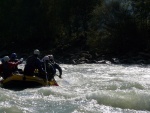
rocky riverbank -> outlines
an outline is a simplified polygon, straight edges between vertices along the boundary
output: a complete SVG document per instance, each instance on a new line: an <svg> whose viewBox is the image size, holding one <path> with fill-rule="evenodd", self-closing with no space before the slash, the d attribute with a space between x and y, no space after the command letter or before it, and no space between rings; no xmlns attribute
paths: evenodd
<svg viewBox="0 0 150 113"><path fill-rule="evenodd" d="M116 56L100 55L96 53L95 54L91 54L91 53L87 51L83 51L78 53L72 54L67 54L63 56L56 57L56 61L60 63L71 64L80 64L89 63L106 64L150 64L150 54L144 53L140 52L142 53L133 54L129 54L121 56Z"/></svg>
<svg viewBox="0 0 150 113"><path fill-rule="evenodd" d="M53 54L55 58L55 61L59 63L66 64L82 64L86 63L91 64L89 63L106 64L150 64L150 55L149 53L141 52L135 54L131 53L124 55L117 56L113 55L106 55L95 53L94 53L87 51L70 52L69 52L64 53L63 51L61 55L60 52L45 51L41 51L42 55L40 56L41 58L45 55L49 54ZM27 57L32 54L31 50L30 52L20 53L22 52L17 53L19 58L23 57L25 61ZM1 58L5 55L9 55L12 53L5 50L4 50L0 52L0 56Z"/></svg>

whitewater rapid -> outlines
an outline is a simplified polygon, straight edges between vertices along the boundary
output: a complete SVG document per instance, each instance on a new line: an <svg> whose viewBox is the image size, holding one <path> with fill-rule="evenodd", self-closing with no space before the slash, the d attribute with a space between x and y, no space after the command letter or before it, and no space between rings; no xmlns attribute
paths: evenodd
<svg viewBox="0 0 150 113"><path fill-rule="evenodd" d="M27 89L19 91L16 91L0 88L0 113L150 113L150 65L143 66L145 65L125 65L103 64L87 64L73 65L59 64L62 68L63 72L62 79L60 79L56 76L55 78L59 85L59 86L46 87ZM23 68L23 65L20 65L19 68Z"/></svg>

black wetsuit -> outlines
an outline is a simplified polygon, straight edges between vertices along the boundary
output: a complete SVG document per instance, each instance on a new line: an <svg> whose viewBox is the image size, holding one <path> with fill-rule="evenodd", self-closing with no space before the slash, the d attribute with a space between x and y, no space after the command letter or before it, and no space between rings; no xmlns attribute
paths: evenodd
<svg viewBox="0 0 150 113"><path fill-rule="evenodd" d="M29 56L26 62L26 64L24 70L24 74L29 76L33 76L34 74L35 69L38 69L39 75L41 75L45 74L45 72L42 67L42 64L40 60L37 56L38 55L31 55L33 56Z"/></svg>
<svg viewBox="0 0 150 113"><path fill-rule="evenodd" d="M43 62L42 65L45 71L46 73L47 71L47 75L48 79L49 80L53 79L56 72L56 71L50 62L46 61L47 62Z"/></svg>

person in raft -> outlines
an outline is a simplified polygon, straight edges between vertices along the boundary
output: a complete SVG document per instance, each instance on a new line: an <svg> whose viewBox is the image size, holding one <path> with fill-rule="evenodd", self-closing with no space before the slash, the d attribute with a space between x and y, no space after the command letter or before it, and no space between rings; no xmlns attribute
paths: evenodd
<svg viewBox="0 0 150 113"><path fill-rule="evenodd" d="M32 55L27 58L24 70L24 74L30 76L37 75L35 76L46 77L43 75L46 75L46 73L43 68L42 65L42 64L39 58L40 52L38 49L35 49L33 53L33 55ZM35 74L35 70L39 71L38 72L38 74Z"/></svg>
<svg viewBox="0 0 150 113"><path fill-rule="evenodd" d="M9 56L4 56L2 60L2 63L0 65L0 70L1 76L5 79L10 76L11 76L15 69L17 69L18 63L19 65L21 61L14 62L10 62L10 60Z"/></svg>
<svg viewBox="0 0 150 113"><path fill-rule="evenodd" d="M50 80L54 79L54 74L55 76L56 71L50 62L49 57L48 56L44 56L42 60L42 65L44 69L47 73L48 80Z"/></svg>
<svg viewBox="0 0 150 113"><path fill-rule="evenodd" d="M44 60L48 59L47 61L49 62L50 68L53 68L53 73L51 73L50 78L53 79L56 74L57 70L59 71L59 75L57 75L59 78L63 78L61 76L62 75L62 68L59 66L59 64L55 62L53 55L47 55L42 58L41 62L43 62L44 65ZM48 58L49 58L49 59ZM52 70L52 69L51 70ZM53 75L52 75L53 74Z"/></svg>

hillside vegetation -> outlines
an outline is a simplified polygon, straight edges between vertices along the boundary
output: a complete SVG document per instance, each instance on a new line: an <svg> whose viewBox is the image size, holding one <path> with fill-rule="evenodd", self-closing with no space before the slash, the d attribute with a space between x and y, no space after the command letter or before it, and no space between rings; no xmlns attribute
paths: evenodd
<svg viewBox="0 0 150 113"><path fill-rule="evenodd" d="M150 0L0 0L0 50L2 51L6 50L12 52L12 51L19 52L26 52L31 51L35 48L38 48L43 51L48 51L57 54L58 56L77 53L81 51L87 51L96 56L96 54L100 55L117 56L125 55L130 53L134 54L135 53L143 52L150 53Z"/></svg>

